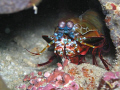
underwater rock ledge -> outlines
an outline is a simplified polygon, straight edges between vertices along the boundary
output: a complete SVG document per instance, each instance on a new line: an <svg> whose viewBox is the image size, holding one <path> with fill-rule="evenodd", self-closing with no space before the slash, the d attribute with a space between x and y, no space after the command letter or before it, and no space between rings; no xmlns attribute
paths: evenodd
<svg viewBox="0 0 120 90"><path fill-rule="evenodd" d="M118 60L115 60L115 64L113 70L114 71L120 71L120 66L119 68L120 64L120 1L118 0L108 0L107 2L104 0L99 0L99 2L100 2L102 6L103 12L106 16L105 20L106 24L106 25L109 29L110 30L110 34L111 38L116 50L116 59Z"/></svg>
<svg viewBox="0 0 120 90"><path fill-rule="evenodd" d="M42 1L40 0L0 0L0 14L6 14L18 12L25 9L32 7L34 3L35 5L37 4Z"/></svg>

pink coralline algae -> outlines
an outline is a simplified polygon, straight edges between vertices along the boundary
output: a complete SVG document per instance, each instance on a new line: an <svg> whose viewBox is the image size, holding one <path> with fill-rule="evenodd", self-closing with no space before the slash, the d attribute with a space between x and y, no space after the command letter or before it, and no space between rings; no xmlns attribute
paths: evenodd
<svg viewBox="0 0 120 90"><path fill-rule="evenodd" d="M103 78L105 81L108 81L112 79L116 79L120 78L120 72L106 72Z"/></svg>
<svg viewBox="0 0 120 90"><path fill-rule="evenodd" d="M28 75L27 74L23 80L24 81L22 85L25 84L26 86L25 85L24 89L19 88L19 87L20 86L16 87L20 89L18 90L97 90L97 89L99 85L99 83L104 73L108 71L106 70L96 66L89 64L85 64L85 63L78 65L70 63L66 58L62 64L61 63L57 63L58 67L51 71L48 71L48 70L44 72L45 71L41 72L41 71L33 73L33 72ZM119 73L116 73L117 76L119 76ZM106 75L104 75L105 77L103 78L106 78L107 73Z"/></svg>
<svg viewBox="0 0 120 90"><path fill-rule="evenodd" d="M49 72L45 72L44 77L46 77L46 78L50 76L50 73Z"/></svg>
<svg viewBox="0 0 120 90"><path fill-rule="evenodd" d="M30 90L79 90L79 85L74 81L74 77L69 74L64 72L65 71L62 71L65 66L67 65L68 61L69 60L65 60L63 64L63 65L59 63L56 65L58 65L58 69L57 67L53 72L49 73L51 72L45 72L42 76L42 72L39 71L37 76L35 76L33 72L31 73L29 74L31 75L26 75L24 79L22 80L25 82L30 82L28 83L30 84L25 86L24 84L24 89L19 87L16 88L19 88L21 90L27 90L25 89Z"/></svg>
<svg viewBox="0 0 120 90"><path fill-rule="evenodd" d="M101 82L98 88L98 90L106 89L110 90L114 90L115 89L120 90L120 72L106 72L101 80Z"/></svg>
<svg viewBox="0 0 120 90"><path fill-rule="evenodd" d="M48 84L44 87L40 87L36 90L55 90L56 87L51 84Z"/></svg>
<svg viewBox="0 0 120 90"><path fill-rule="evenodd" d="M38 75L42 75L42 72L40 71L39 70Z"/></svg>
<svg viewBox="0 0 120 90"><path fill-rule="evenodd" d="M26 85L24 83L22 86L21 84L18 88L22 90L26 88Z"/></svg>

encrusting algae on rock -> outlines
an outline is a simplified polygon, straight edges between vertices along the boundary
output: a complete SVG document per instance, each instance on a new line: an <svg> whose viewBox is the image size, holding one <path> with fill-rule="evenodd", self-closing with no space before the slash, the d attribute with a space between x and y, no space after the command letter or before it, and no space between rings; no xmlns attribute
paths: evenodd
<svg viewBox="0 0 120 90"><path fill-rule="evenodd" d="M32 72L28 75L27 74L23 80L24 82L25 83L19 86L16 87L20 89L18 90L27 90L25 89L30 90L90 90L94 89L92 90L97 90L98 86L99 86L99 82L102 76L106 71L105 69L100 68L93 65L87 64L84 63L80 65L76 65L71 63L66 59L63 64L57 63L58 67L51 72L47 71L48 72L42 73L40 70L35 76L34 74L36 73Z"/></svg>
<svg viewBox="0 0 120 90"><path fill-rule="evenodd" d="M110 31L110 35L113 43L115 47L116 53L116 59L115 61L114 59L115 63L114 67L112 71L120 71L120 67L119 69L120 65L120 4L119 0L108 0L107 2L104 0L99 0L102 6L103 12L107 12L103 14L107 15L106 16L105 21L106 25L109 29Z"/></svg>
<svg viewBox="0 0 120 90"><path fill-rule="evenodd" d="M16 88L19 88L20 90L22 89L27 90L25 89L30 90L59 90L57 89L62 90L77 90L79 89L79 85L75 82L74 76L73 76L69 74L64 72L64 69L65 65L63 68L63 64L62 66L59 62L58 64L58 68L55 69L55 70L51 72L47 72L43 73L39 71L38 73L39 74L35 76L33 72L28 75L25 76L23 80L26 84L27 83L29 82L29 84L24 87L25 85L24 83L21 87L21 85ZM66 64L65 62L64 65Z"/></svg>

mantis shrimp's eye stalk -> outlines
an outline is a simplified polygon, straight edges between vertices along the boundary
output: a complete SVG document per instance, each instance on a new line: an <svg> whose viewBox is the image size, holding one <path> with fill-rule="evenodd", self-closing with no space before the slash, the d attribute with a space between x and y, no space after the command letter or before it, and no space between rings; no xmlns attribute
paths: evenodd
<svg viewBox="0 0 120 90"><path fill-rule="evenodd" d="M75 24L71 21L68 21L67 23L67 27L71 29L74 25Z"/></svg>
<svg viewBox="0 0 120 90"><path fill-rule="evenodd" d="M66 23L64 21L60 21L62 22L59 22L59 28L63 29L65 27Z"/></svg>

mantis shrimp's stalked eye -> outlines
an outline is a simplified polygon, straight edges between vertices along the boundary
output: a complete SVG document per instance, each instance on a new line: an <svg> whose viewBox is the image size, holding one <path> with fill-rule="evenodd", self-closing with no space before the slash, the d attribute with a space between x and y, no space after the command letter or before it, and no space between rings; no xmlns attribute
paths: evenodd
<svg viewBox="0 0 120 90"><path fill-rule="evenodd" d="M59 22L59 28L63 29L65 27L66 23L64 21L60 21L62 22Z"/></svg>
<svg viewBox="0 0 120 90"><path fill-rule="evenodd" d="M67 23L67 27L71 29L74 25L75 24L71 21L68 21Z"/></svg>

